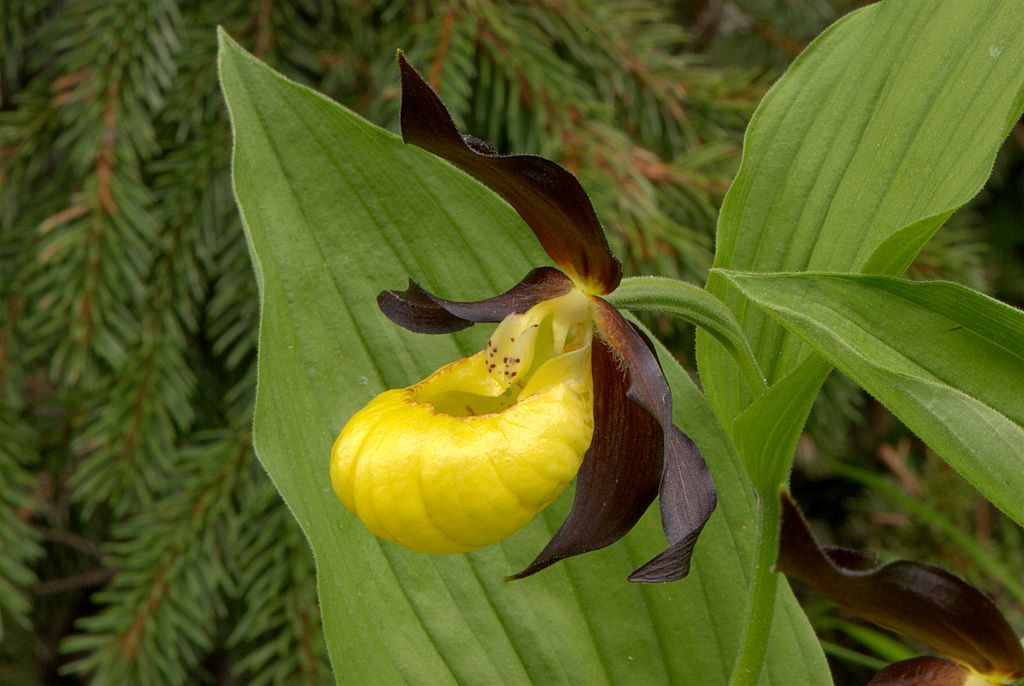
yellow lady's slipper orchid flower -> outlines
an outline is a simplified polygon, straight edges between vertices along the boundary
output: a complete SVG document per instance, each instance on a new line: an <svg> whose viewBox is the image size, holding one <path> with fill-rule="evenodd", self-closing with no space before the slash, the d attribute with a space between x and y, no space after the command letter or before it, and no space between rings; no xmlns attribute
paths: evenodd
<svg viewBox="0 0 1024 686"><path fill-rule="evenodd" d="M776 565L779 571L808 583L841 607L872 622L922 640L947 657L921 657L894 663L875 676L868 686L989 686L1013 683L1024 676L1024 648L1009 623L990 599L965 581L937 567L903 560L878 565L871 557L854 550L819 546L794 501L785 492L782 496L782 523L779 556Z"/></svg>
<svg viewBox="0 0 1024 686"><path fill-rule="evenodd" d="M477 302L455 302L438 298L411 282L406 292L384 291L377 297L381 310L397 324L419 333L450 333L480 322L499 322L484 351L445 366L408 388L385 391L354 415L338 435L331 452L330 480L339 498L376 536L416 551L454 554L477 549L509 536L552 502L575 476L577 485L572 511L538 558L514 577L531 575L559 560L610 545L626 534L659 495L668 548L630 575L633 581L671 581L687 575L694 544L717 502L711 478L696 445L672 424L671 395L649 339L600 296L617 288L622 268L612 253L588 197L574 176L553 162L530 155L500 156L487 143L459 134L441 100L400 55L402 82L402 133L405 141L442 157L491 187L521 215L558 268L538 267L505 294Z"/></svg>

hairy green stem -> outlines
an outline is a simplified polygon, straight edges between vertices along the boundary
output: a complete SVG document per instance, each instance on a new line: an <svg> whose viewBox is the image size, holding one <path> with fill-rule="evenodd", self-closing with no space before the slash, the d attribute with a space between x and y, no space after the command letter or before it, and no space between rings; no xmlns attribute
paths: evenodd
<svg viewBox="0 0 1024 686"><path fill-rule="evenodd" d="M676 316L704 329L723 345L735 360L753 396L758 397L766 391L767 386L762 372L738 321L724 303L707 291L696 286L665 277L635 277L624 279L619 288L607 298L616 306L636 311L648 311Z"/></svg>
<svg viewBox="0 0 1024 686"><path fill-rule="evenodd" d="M760 494L759 500L757 533L754 566L743 633L739 651L728 686L757 686L765 660L770 632L773 621L774 608L777 591L777 574L772 570L777 555L781 522L778 494L771 492Z"/></svg>

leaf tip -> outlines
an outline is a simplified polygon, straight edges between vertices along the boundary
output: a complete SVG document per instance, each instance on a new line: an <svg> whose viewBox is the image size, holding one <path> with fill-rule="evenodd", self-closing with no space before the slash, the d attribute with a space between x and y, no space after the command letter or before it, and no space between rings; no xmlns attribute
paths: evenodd
<svg viewBox="0 0 1024 686"><path fill-rule="evenodd" d="M216 30L218 49L218 57L222 59L225 54L238 52L243 50L222 25L217 25Z"/></svg>

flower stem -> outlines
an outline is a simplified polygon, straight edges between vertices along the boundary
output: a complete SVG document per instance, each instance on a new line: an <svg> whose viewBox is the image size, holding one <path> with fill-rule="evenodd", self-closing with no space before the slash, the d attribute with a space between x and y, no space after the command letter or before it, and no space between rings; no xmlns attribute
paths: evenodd
<svg viewBox="0 0 1024 686"><path fill-rule="evenodd" d="M757 535L753 574L751 581L747 611L738 656L734 664L729 686L756 686L760 678L765 660L770 632L773 621L774 608L777 591L777 574L772 570L778 550L780 525L780 510L777 493L760 493L759 501Z"/></svg>
<svg viewBox="0 0 1024 686"><path fill-rule="evenodd" d="M680 281L662 277L635 277L625 279L609 299L617 306L637 311L649 311L676 316L704 329L723 345L733 357L754 398L762 396L767 390L767 385L758 363L738 321L724 303L706 290ZM749 598L740 647L728 686L756 686L762 673L773 619L777 587L777 575L773 570L779 542L780 514L779 500L774 486L759 489L754 565L749 590Z"/></svg>
<svg viewBox="0 0 1024 686"><path fill-rule="evenodd" d="M707 291L696 286L665 277L635 277L624 279L618 289L607 298L616 306L637 311L648 311L673 315L704 329L723 345L734 358L753 396L758 397L766 391L767 386L757 361L737 320L725 304Z"/></svg>

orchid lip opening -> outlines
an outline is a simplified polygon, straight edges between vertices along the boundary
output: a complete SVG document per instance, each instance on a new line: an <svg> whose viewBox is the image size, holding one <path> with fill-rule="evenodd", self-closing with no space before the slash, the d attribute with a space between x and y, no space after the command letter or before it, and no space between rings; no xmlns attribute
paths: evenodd
<svg viewBox="0 0 1024 686"><path fill-rule="evenodd" d="M590 348L592 344L592 329L589 299L577 290L572 290L568 294L542 302L523 314L509 314L495 329L484 350L466 360L465 370L450 364L408 390L408 402L428 404L438 413L459 417L478 417L501 413L517 403L521 397L527 397L539 387L530 381L551 360L567 353Z"/></svg>
<svg viewBox="0 0 1024 686"><path fill-rule="evenodd" d="M510 314L498 325L487 345L486 362L488 373L498 383L506 387L522 385L536 362L542 362L549 358L590 344L590 332L591 310L589 299L578 290L574 289L567 294L541 302L523 314Z"/></svg>

